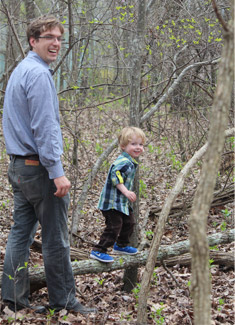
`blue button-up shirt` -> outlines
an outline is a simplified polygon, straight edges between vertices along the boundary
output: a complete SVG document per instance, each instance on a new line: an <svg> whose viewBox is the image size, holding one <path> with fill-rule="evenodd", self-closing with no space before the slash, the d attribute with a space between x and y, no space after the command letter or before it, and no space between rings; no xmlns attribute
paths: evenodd
<svg viewBox="0 0 235 325"><path fill-rule="evenodd" d="M60 157L63 152L63 147L62 136L60 127L58 99L54 83L51 72L47 63L41 59L37 53L30 51L27 56L15 69L11 75L7 86L4 100L3 119L3 129L7 153L10 155L18 155L25 156L34 154L38 154L42 164L48 171L50 180L64 175L64 172Z"/></svg>
<svg viewBox="0 0 235 325"><path fill-rule="evenodd" d="M98 208L104 211L108 210L113 209L117 210L129 216L130 203L127 197L122 194L117 188L116 185L121 183L125 185L128 190L132 190L135 174L138 164L127 152L123 152L115 161L111 166L109 170L107 178L99 199Z"/></svg>

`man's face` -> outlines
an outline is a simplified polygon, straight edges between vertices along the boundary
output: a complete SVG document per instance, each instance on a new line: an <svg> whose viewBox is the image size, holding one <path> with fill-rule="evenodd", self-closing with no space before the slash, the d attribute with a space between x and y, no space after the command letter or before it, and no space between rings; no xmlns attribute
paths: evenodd
<svg viewBox="0 0 235 325"><path fill-rule="evenodd" d="M61 47L61 42L60 40L62 36L59 27L55 27L42 33L38 39L36 39L33 37L30 38L30 43L32 47L32 50L38 54L47 64L49 64L55 61L57 57ZM48 37L48 39L46 38L42 38L44 37Z"/></svg>

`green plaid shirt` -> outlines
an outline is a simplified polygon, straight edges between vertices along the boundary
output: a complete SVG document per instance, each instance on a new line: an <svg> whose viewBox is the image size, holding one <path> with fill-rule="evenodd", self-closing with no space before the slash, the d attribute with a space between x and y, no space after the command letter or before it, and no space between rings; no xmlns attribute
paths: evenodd
<svg viewBox="0 0 235 325"><path fill-rule="evenodd" d="M99 209L104 211L108 210L113 209L117 210L127 215L129 215L130 202L115 186L120 183L125 185L128 190L132 190L136 169L138 164L130 155L123 151L122 153L114 162L110 167L106 181L101 193L98 205Z"/></svg>

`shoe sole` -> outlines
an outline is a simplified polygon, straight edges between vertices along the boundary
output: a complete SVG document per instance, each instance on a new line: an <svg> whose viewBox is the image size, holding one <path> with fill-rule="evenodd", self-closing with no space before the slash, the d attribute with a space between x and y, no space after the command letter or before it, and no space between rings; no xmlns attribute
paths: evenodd
<svg viewBox="0 0 235 325"><path fill-rule="evenodd" d="M112 250L112 253L115 254L121 254L130 255L134 255L138 254L138 251L134 253L121 252L121 251Z"/></svg>
<svg viewBox="0 0 235 325"><path fill-rule="evenodd" d="M115 261L113 260L104 260L97 257L93 255L90 255L91 258L99 261L105 263L112 263Z"/></svg>
<svg viewBox="0 0 235 325"><path fill-rule="evenodd" d="M11 305L7 305L10 310L14 312L22 311L24 309L29 309L34 312L39 314L43 314L47 313L47 310L45 306L39 306L41 307L33 306L24 306L20 307L18 305L16 309L15 310L15 306Z"/></svg>

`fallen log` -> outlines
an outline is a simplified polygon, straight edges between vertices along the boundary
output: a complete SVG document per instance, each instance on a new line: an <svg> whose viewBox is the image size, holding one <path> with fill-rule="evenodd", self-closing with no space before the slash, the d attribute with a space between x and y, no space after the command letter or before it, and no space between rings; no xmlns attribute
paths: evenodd
<svg viewBox="0 0 235 325"><path fill-rule="evenodd" d="M135 266L140 266L145 265L148 255L148 251L140 251L137 255L133 256L123 256L118 255L113 263L106 264L93 260L89 259L78 261L73 261L72 266L74 275L95 274L106 272L111 272L120 269L124 269ZM169 246L165 245L160 246L156 263L156 266L161 264L161 260L164 260L166 265L169 265L167 259L177 256L176 264L181 260L181 256L189 252L190 245L189 240L185 240L174 244ZM44 268L43 266L41 267L33 268L29 268L30 284L31 288L31 292L38 290L46 286L46 282ZM208 236L208 240L209 246L214 246L219 244L223 244L230 243L234 240L235 233L235 229L226 232L220 233L216 233L212 235ZM219 258L219 254L217 258L214 263L222 263L222 265L225 265L225 258L227 260L226 265L234 265L234 258L233 254L226 253L223 258ZM0 274L0 279L2 276L2 271ZM171 259L169 263L172 263Z"/></svg>
<svg viewBox="0 0 235 325"><path fill-rule="evenodd" d="M226 269L234 268L234 254L230 252L229 252L210 251L210 259L212 263L216 265L217 264L221 266L226 267ZM191 253L187 253L182 255L169 258L169 259L164 260L165 265L168 266L173 266L177 264L181 266L187 266L191 265ZM157 260L156 265L156 266L160 266L162 262Z"/></svg>
<svg viewBox="0 0 235 325"><path fill-rule="evenodd" d="M231 185L221 191L218 191L214 193L213 200L211 204L211 208L219 207L220 206L224 206L229 203L233 203L234 201L234 187L235 186ZM190 200L186 202L181 202L174 205L172 207L169 214L169 217L181 217L187 214L189 214L192 206L192 200ZM159 217L160 214L162 210L162 207L151 206L150 208L149 215L150 218Z"/></svg>

